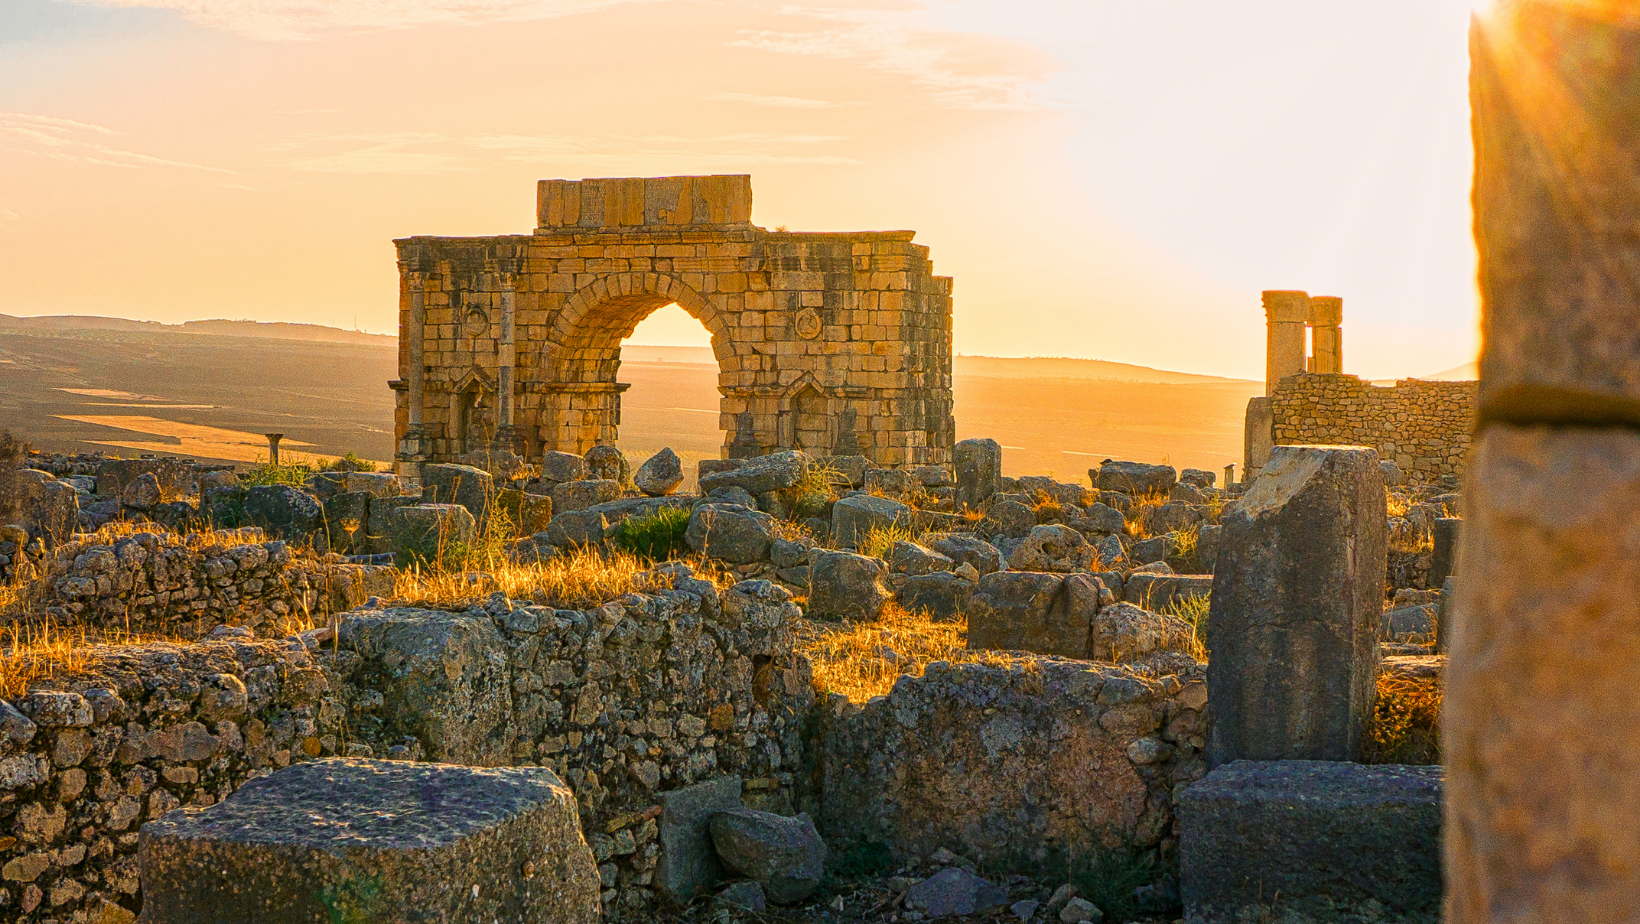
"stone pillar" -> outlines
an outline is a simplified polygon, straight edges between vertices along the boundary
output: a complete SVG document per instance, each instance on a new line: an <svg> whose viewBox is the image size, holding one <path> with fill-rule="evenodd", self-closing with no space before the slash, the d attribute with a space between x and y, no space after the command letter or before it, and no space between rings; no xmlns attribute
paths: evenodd
<svg viewBox="0 0 1640 924"><path fill-rule="evenodd" d="M1210 767L1236 760L1358 760L1371 712L1379 663L1378 635L1383 603L1387 553L1386 498L1376 451L1364 447L1277 446L1255 483L1223 517L1212 593L1207 642L1211 653L1207 682L1214 715L1207 748Z"/></svg>
<svg viewBox="0 0 1640 924"><path fill-rule="evenodd" d="M1231 463L1224 466L1224 488L1227 490L1235 484L1234 476L1235 464Z"/></svg>
<svg viewBox="0 0 1640 924"><path fill-rule="evenodd" d="M977 507L992 497L1000 487L1002 452L1000 444L990 439L968 439L956 443L953 452L957 484L957 502L970 507Z"/></svg>
<svg viewBox="0 0 1640 924"><path fill-rule="evenodd" d="M1243 482L1247 482L1256 477L1269 458L1274 443L1273 426L1273 409L1269 397L1253 397L1249 402L1244 421L1244 449Z"/></svg>
<svg viewBox="0 0 1640 924"><path fill-rule="evenodd" d="M1310 315L1310 300L1307 293L1299 291L1264 291L1263 303L1267 318L1267 396L1273 395L1277 384L1285 377L1306 371L1306 330Z"/></svg>
<svg viewBox="0 0 1640 924"><path fill-rule="evenodd" d="M264 434L268 441L269 447L269 464L273 466L280 466L280 451L279 446L283 436L281 433L269 433Z"/></svg>
<svg viewBox="0 0 1640 924"><path fill-rule="evenodd" d="M1640 101L1640 7L1616 0L1569 2L1498 0L1471 28L1471 99L1477 156L1474 197L1483 312L1479 434L1469 466L1445 679L1442 740L1448 775L1446 814L1446 916L1450 924L1552 921L1573 924L1633 919L1640 887L1640 770L1640 594L1640 341L1636 312L1640 247L1634 216L1640 213Z"/></svg>
<svg viewBox="0 0 1640 924"><path fill-rule="evenodd" d="M405 275L410 297L410 307L402 334L406 339L405 375L407 399L407 428L395 455L395 467L400 475L419 474L419 467L429 456L427 434L424 422L425 398L425 373L426 273L418 271L409 271Z"/></svg>
<svg viewBox="0 0 1640 924"><path fill-rule="evenodd" d="M509 270L500 273L501 299L501 325L497 371L497 425L492 448L497 450L514 451L519 443L519 436L515 424L515 404L514 383L516 355L515 274Z"/></svg>
<svg viewBox="0 0 1640 924"><path fill-rule="evenodd" d="M1453 574L1457 547L1463 521L1458 518L1437 518L1433 528L1433 549L1427 584L1428 588L1433 589L1441 587L1447 578Z"/></svg>
<svg viewBox="0 0 1640 924"><path fill-rule="evenodd" d="M1340 326L1342 321L1343 299L1335 297L1318 296L1310 298L1310 316L1312 351L1311 371L1321 374L1340 374L1342 370L1342 337Z"/></svg>

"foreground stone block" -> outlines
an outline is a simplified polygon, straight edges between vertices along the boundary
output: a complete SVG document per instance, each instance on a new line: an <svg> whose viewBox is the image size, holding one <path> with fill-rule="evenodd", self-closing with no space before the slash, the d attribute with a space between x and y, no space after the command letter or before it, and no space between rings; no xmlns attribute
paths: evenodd
<svg viewBox="0 0 1640 924"><path fill-rule="evenodd" d="M1628 230L1640 205L1640 137L1634 130L1640 102L1632 68L1640 52L1640 8L1611 0L1580 3L1504 0L1477 21L1471 37L1471 90L1476 160L1474 194L1485 346L1481 360L1481 411L1483 419L1518 423L1640 424L1640 325L1635 324L1635 266L1640 264L1640 240Z"/></svg>
<svg viewBox="0 0 1640 924"><path fill-rule="evenodd" d="M957 501L970 507L977 507L991 497L1000 488L1001 476L1002 449L999 443L990 439L969 439L958 442L953 449L953 459L956 471Z"/></svg>
<svg viewBox="0 0 1640 924"><path fill-rule="evenodd" d="M1107 461L1097 468L1089 471L1090 480L1096 489L1132 495L1166 494L1177 481L1177 472L1172 466L1123 461Z"/></svg>
<svg viewBox="0 0 1640 924"><path fill-rule="evenodd" d="M1247 921L1279 921L1285 924L1333 924L1340 921L1392 921L1414 924L1440 921L1442 894L1441 859L1442 767L1375 766L1319 761L1235 762L1215 770L1179 795L1181 886L1186 919L1196 924L1240 924Z"/></svg>
<svg viewBox="0 0 1640 924"><path fill-rule="evenodd" d="M1098 607L1097 593L1093 594L1092 604L1073 606L1063 587L1067 580L1066 575L1040 572L1002 571L982 576L969 600L967 648L971 649L1026 651L1075 658L1087 658L1091 620Z"/></svg>
<svg viewBox="0 0 1640 924"><path fill-rule="evenodd" d="M1640 775L1633 773L1633 755L1640 744L1640 596L1640 533L1635 527L1640 501L1640 436L1631 430L1492 426L1479 438L1471 468L1454 601L1439 632L1448 652L1442 745L1451 770L1448 812L1449 920L1457 922L1539 921L1592 922L1625 918L1640 893L1640 830L1631 821L1631 807L1640 805Z"/></svg>
<svg viewBox="0 0 1640 924"><path fill-rule="evenodd" d="M738 487L753 495L789 488L798 483L809 464L809 458L801 451L790 450L750 459L734 469L707 474L703 471L700 477L700 490L705 494L721 487Z"/></svg>
<svg viewBox="0 0 1640 924"><path fill-rule="evenodd" d="M432 562L452 550L472 545L477 529L473 516L466 507L456 504L417 504L393 508L384 540L399 566L406 567L415 562Z"/></svg>
<svg viewBox="0 0 1640 924"><path fill-rule="evenodd" d="M810 587L806 612L812 618L839 618L876 619L892 596L884 584L887 574L884 564L881 560L851 553L816 549L811 552L809 560Z"/></svg>
<svg viewBox="0 0 1640 924"><path fill-rule="evenodd" d="M205 809L183 808L143 827L139 851L143 900L142 922L153 924L204 924L238 920L263 924L321 924L339 920L489 924L496 920L591 924L599 918L599 884L594 858L581 833L574 795L547 768L480 769L432 764L337 759L303 763L249 782L224 802Z"/></svg>
<svg viewBox="0 0 1640 924"><path fill-rule="evenodd" d="M1212 654L1208 673L1215 718L1207 746L1211 767L1241 759L1353 760L1358 757L1372 706L1379 658L1378 639L1386 573L1386 499L1376 452L1362 447L1277 446L1251 490L1223 517L1211 601L1207 645Z"/></svg>
<svg viewBox="0 0 1640 924"><path fill-rule="evenodd" d="M832 536L839 548L853 549L866 539L873 530L884 530L896 525L909 525L912 518L911 508L897 501L873 495L861 494L843 498L834 504L832 514Z"/></svg>

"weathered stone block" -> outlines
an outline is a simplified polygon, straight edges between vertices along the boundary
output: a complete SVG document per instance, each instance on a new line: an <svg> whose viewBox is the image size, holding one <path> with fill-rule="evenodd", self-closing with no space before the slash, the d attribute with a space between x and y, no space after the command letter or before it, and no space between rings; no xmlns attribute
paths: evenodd
<svg viewBox="0 0 1640 924"><path fill-rule="evenodd" d="M909 526L912 516L911 508L897 501L873 495L860 494L840 499L832 507L832 537L839 548L856 549L874 529L885 529L896 525Z"/></svg>
<svg viewBox="0 0 1640 924"><path fill-rule="evenodd" d="M512 741L518 732L514 722L506 643L486 614L413 609L365 610L345 615L339 626L342 642L351 646L377 675L385 701L381 714L387 738L412 736L420 740L429 760L467 765L496 766L510 762Z"/></svg>
<svg viewBox="0 0 1640 924"><path fill-rule="evenodd" d="M225 921L316 924L338 920L491 924L496 920L591 924L599 920L599 883L593 856L581 834L574 795L546 768L482 769L419 763L337 759L303 763L249 782L217 806L181 809L143 827L139 849L144 922L156 924L214 924Z"/></svg>
<svg viewBox="0 0 1640 924"><path fill-rule="evenodd" d="M680 458L669 448L663 448L648 459L639 467L633 477L635 486L647 496L662 496L672 493L682 482L684 478Z"/></svg>
<svg viewBox="0 0 1640 924"><path fill-rule="evenodd" d="M710 822L714 815L741 807L742 779L738 776L726 776L662 793L658 835L660 850L657 860L655 882L660 891L675 903L686 903L701 891L715 885L722 875L722 868L712 844Z"/></svg>
<svg viewBox="0 0 1640 924"><path fill-rule="evenodd" d="M709 827L713 844L722 863L730 870L761 883L769 900L779 904L791 904L807 898L819 885L823 877L827 850L808 814L789 817L740 807L710 816Z"/></svg>
<svg viewBox="0 0 1640 924"><path fill-rule="evenodd" d="M951 620L966 611L975 583L949 572L941 571L926 574L906 577L897 590L897 599L902 609L910 613L925 612L932 618L938 620Z"/></svg>
<svg viewBox="0 0 1640 924"><path fill-rule="evenodd" d="M816 549L810 553L808 603L806 612L810 617L872 619L877 617L892 596L885 585L886 569L882 560L851 553Z"/></svg>
<svg viewBox="0 0 1640 924"><path fill-rule="evenodd" d="M1640 776L1626 770L1640 741L1640 672L1640 532L1634 527L1640 504L1640 435L1627 428L1519 427L1493 425L1479 437L1470 470L1455 597L1439 634L1449 653L1445 678L1442 753L1448 767L1448 919L1465 924L1513 919L1570 922L1606 921L1640 894L1640 831L1626 821L1627 806L1640 805Z"/></svg>
<svg viewBox="0 0 1640 924"><path fill-rule="evenodd" d="M423 501L432 504L459 504L469 511L477 523L486 523L490 501L493 495L493 477L487 472L472 466L448 464L430 464L423 467Z"/></svg>
<svg viewBox="0 0 1640 924"><path fill-rule="evenodd" d="M1442 767L1376 766L1321 761L1236 761L1215 770L1179 795L1181 886L1187 920L1204 924L1239 924L1251 920L1276 920L1298 924L1330 924L1346 920L1386 920L1434 924L1441 919Z"/></svg>
<svg viewBox="0 0 1640 924"><path fill-rule="evenodd" d="M1070 607L1061 591L1066 579L1063 574L1006 571L983 575L968 602L969 628L967 643L968 649L1019 650L1077 658L1087 658L1090 621L1097 607L1097 598L1092 610L1084 606Z"/></svg>
<svg viewBox="0 0 1640 924"><path fill-rule="evenodd" d="M1252 489L1223 517L1206 644L1213 654L1208 670L1215 720L1207 743L1212 767L1238 759L1357 759L1373 702L1379 656L1378 637L1386 571L1386 501L1376 451L1347 447L1277 446Z"/></svg>
<svg viewBox="0 0 1640 924"><path fill-rule="evenodd" d="M565 513L583 510L618 499L621 493L620 484L614 480L600 479L567 482L556 486L552 490L553 509L558 513Z"/></svg>
<svg viewBox="0 0 1640 924"><path fill-rule="evenodd" d="M1090 480L1096 489L1133 495L1166 494L1177 481L1177 471L1171 466L1124 461L1107 461L1097 468L1089 471Z"/></svg>
<svg viewBox="0 0 1640 924"><path fill-rule="evenodd" d="M384 541L401 567L416 562L428 563L437 561L458 549L471 546L476 535L476 525L469 509L455 504L420 504L394 508Z"/></svg>
<svg viewBox="0 0 1640 924"><path fill-rule="evenodd" d="M809 463L808 457L800 451L790 450L745 460L739 467L725 471L701 475L700 488L705 494L719 487L739 487L753 496L794 486L801 478Z"/></svg>
<svg viewBox="0 0 1640 924"><path fill-rule="evenodd" d="M710 557L736 564L746 564L767 559L773 540L773 518L766 513L734 504L703 503L696 506L691 514L685 537L691 548Z"/></svg>
<svg viewBox="0 0 1640 924"><path fill-rule="evenodd" d="M243 504L243 514L246 521L265 530L269 536L290 541L301 540L321 531L323 523L322 507L314 497L296 488L286 485L268 485L248 488Z"/></svg>

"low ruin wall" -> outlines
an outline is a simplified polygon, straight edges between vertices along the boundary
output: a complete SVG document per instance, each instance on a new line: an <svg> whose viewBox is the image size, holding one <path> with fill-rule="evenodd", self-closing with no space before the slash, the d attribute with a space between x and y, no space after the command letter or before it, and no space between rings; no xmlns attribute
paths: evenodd
<svg viewBox="0 0 1640 924"><path fill-rule="evenodd" d="M223 624L266 630L295 615L309 618L354 606L371 596L392 593L392 569L315 560L296 553L283 541L262 541L261 529L246 528L188 535L140 532L106 543L65 545L46 566L45 596L38 604L60 625L78 625L172 638L196 638Z"/></svg>
<svg viewBox="0 0 1640 924"><path fill-rule="evenodd" d="M1354 376L1301 373L1283 378L1270 399L1273 443L1277 445L1318 444L1367 446L1377 450L1381 459L1395 463L1405 472L1431 477L1460 474L1475 424L1478 382L1400 380L1392 387L1375 386Z"/></svg>
<svg viewBox="0 0 1640 924"><path fill-rule="evenodd" d="M801 795L805 725L814 699L807 660L793 653L792 619L798 614L787 593L765 582L745 582L723 592L685 576L676 589L637 594L583 612L514 605L495 595L486 608L460 613L410 609L354 611L329 628L278 641L228 640L97 649L86 673L41 682L13 708L0 699L0 911L0 919L25 924L78 920L128 924L139 906L136 852L140 825L178 807L211 805L255 776L300 760L335 755L421 759L475 765L551 766L576 792L583 829L600 865L606 920L650 920L657 905L662 794L705 780L740 777L750 806L791 812Z"/></svg>
<svg viewBox="0 0 1640 924"><path fill-rule="evenodd" d="M23 924L69 920L129 924L139 906L136 852L140 825L180 806L208 806L226 797L251 778L302 759L337 754L342 747L341 709L323 670L300 644L236 640L107 649L93 673L55 692L36 692L20 698L14 708L0 699L0 865L0 919Z"/></svg>

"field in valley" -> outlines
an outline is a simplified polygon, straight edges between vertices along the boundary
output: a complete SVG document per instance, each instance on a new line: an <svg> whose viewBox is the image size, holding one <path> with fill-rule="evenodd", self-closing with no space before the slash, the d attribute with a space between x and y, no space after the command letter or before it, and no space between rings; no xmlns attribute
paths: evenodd
<svg viewBox="0 0 1640 924"><path fill-rule="evenodd" d="M67 451L105 450L125 455L162 453L246 463L266 457L265 432L283 432L285 450L323 455L352 451L365 458L390 460L392 396L385 383L397 376L394 339L337 330L341 342L255 335L256 325L239 325L231 335L152 327L134 330L82 329L61 321L57 326L0 325L0 425L26 436L40 448ZM1241 456L1242 415L1248 398L1262 393L1262 384L1085 360L957 357L955 383L957 438L990 437L1003 443L1006 474L1049 473L1073 481L1104 458L1123 458L1218 470ZM717 456L720 444L716 371L706 348L628 346L619 379L632 384L623 401L621 447L637 461L666 445L678 452L692 477L695 460Z"/></svg>

